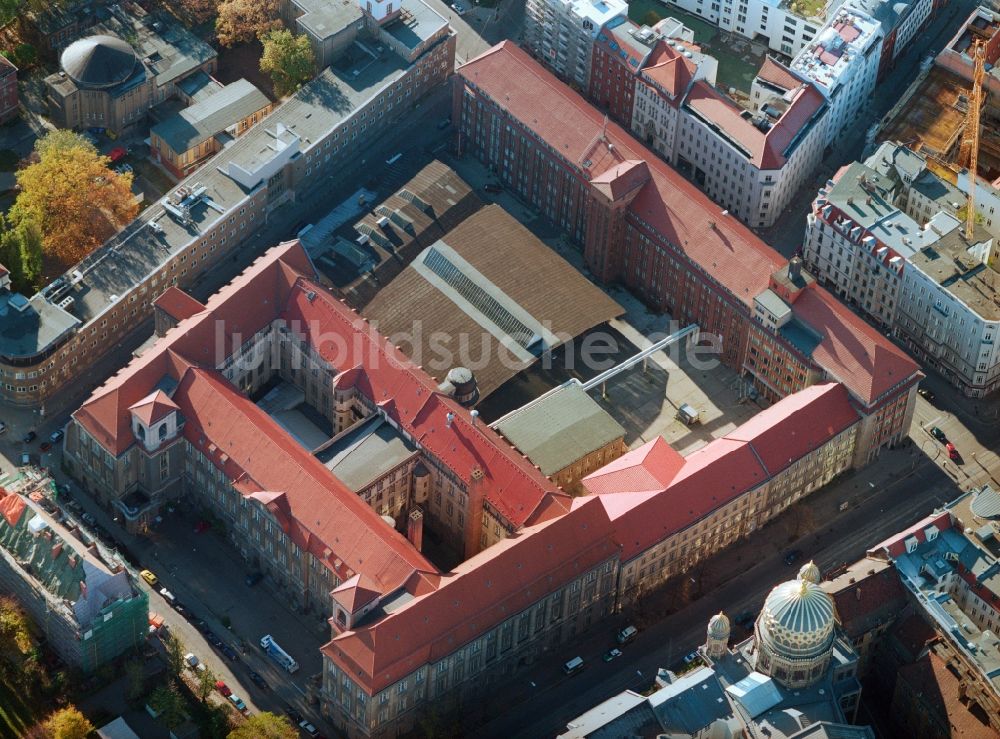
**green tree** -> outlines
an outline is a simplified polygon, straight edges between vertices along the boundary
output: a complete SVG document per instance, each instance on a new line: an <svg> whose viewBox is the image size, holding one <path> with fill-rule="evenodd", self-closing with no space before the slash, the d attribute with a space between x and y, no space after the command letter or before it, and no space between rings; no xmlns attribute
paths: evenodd
<svg viewBox="0 0 1000 739"><path fill-rule="evenodd" d="M297 730L286 717L267 712L263 712L249 717L247 721L229 732L227 739L295 739L299 736Z"/></svg>
<svg viewBox="0 0 1000 739"><path fill-rule="evenodd" d="M151 695L148 704L153 710L160 714L159 719L166 726L172 729L183 723L186 718L186 708L184 700L176 686L171 684L158 687Z"/></svg>
<svg viewBox="0 0 1000 739"><path fill-rule="evenodd" d="M77 709L73 706L68 706L53 713L44 723L44 727L52 739L84 739L96 729L91 722Z"/></svg>
<svg viewBox="0 0 1000 739"><path fill-rule="evenodd" d="M216 20L216 38L222 46L230 47L237 44L250 42L262 34L281 26L281 22L278 18L278 0L222 0L218 7L218 16Z"/></svg>
<svg viewBox="0 0 1000 739"><path fill-rule="evenodd" d="M0 667L6 675L11 675L20 670L27 656L33 652L35 645L35 641L31 633L31 625L26 615L17 602L8 596L2 596L0 600Z"/></svg>
<svg viewBox="0 0 1000 739"><path fill-rule="evenodd" d="M43 246L41 230L35 221L25 219L19 224L11 228L5 228L0 234L0 262L9 270L14 289L25 294L32 294L39 283L42 274Z"/></svg>
<svg viewBox="0 0 1000 739"><path fill-rule="evenodd" d="M172 634L168 634L163 641L166 651L167 663L171 675L178 680L185 667L184 654L184 647L177 637Z"/></svg>
<svg viewBox="0 0 1000 739"><path fill-rule="evenodd" d="M131 659L125 664L126 686L126 698L130 700L134 700L140 697L143 693L145 689L145 668L142 661L137 659Z"/></svg>
<svg viewBox="0 0 1000 739"><path fill-rule="evenodd" d="M34 63L37 59L37 50L32 44L22 43L17 46L14 53L16 64L22 67L27 67Z"/></svg>
<svg viewBox="0 0 1000 739"><path fill-rule="evenodd" d="M91 144L72 131L56 130L38 140L30 163L15 173L20 191L7 217L14 228L32 220L41 229L44 255L65 267L77 262L109 238L137 214L138 208L131 191L132 173L120 174L109 169L110 160L97 152Z"/></svg>
<svg viewBox="0 0 1000 739"><path fill-rule="evenodd" d="M218 678L214 672L206 666L204 670L200 671L196 671L197 681L197 695L200 701L204 704L215 687L215 684Z"/></svg>
<svg viewBox="0 0 1000 739"><path fill-rule="evenodd" d="M305 34L296 36L286 29L271 31L262 35L263 53L260 60L260 69L271 76L276 94L284 96L295 91L305 82L312 78L315 66L315 59L312 47Z"/></svg>

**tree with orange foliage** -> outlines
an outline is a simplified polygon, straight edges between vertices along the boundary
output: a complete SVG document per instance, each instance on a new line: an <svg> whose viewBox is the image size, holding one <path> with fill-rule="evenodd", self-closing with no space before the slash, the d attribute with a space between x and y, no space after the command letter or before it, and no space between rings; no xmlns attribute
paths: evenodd
<svg viewBox="0 0 1000 739"><path fill-rule="evenodd" d="M172 6L172 10L179 19L188 26L198 25L207 21L216 15L219 3L218 0L177 0L176 5Z"/></svg>
<svg viewBox="0 0 1000 739"><path fill-rule="evenodd" d="M219 43L227 47L251 41L263 34L283 26L278 17L278 0L223 0L218 7L218 16L216 20L216 36Z"/></svg>
<svg viewBox="0 0 1000 739"><path fill-rule="evenodd" d="M16 173L19 193L7 217L14 228L24 223L33 222L41 229L44 255L63 268L78 262L137 216L138 206L131 191L132 173L119 174L109 168L110 160L79 135L67 130L56 130L37 140L31 163Z"/></svg>

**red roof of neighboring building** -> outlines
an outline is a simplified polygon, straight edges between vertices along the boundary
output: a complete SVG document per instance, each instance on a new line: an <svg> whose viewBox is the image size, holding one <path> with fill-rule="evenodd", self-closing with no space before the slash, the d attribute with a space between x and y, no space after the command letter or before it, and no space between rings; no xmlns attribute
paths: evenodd
<svg viewBox="0 0 1000 739"><path fill-rule="evenodd" d="M172 285L154 300L154 306L164 311L178 322L205 310L205 306L186 292L177 287Z"/></svg>
<svg viewBox="0 0 1000 739"><path fill-rule="evenodd" d="M726 434L725 438L749 443L769 474L774 475L817 448L858 421L859 415L852 405L846 389L840 382L814 385L791 395L762 411L733 431Z"/></svg>
<svg viewBox="0 0 1000 739"><path fill-rule="evenodd" d="M796 75L791 69L769 56L766 56L760 68L757 73L756 77L761 80L784 90L790 90L800 86L805 80Z"/></svg>
<svg viewBox="0 0 1000 739"><path fill-rule="evenodd" d="M8 275L9 275L9 270L2 264L0 264L0 278L4 277Z"/></svg>
<svg viewBox="0 0 1000 739"><path fill-rule="evenodd" d="M524 529L515 537L505 539L456 567L452 572L438 580L437 589L416 598L375 622L337 636L321 649L374 694L431 661L437 661L469 641L474 640L508 618L531 607L539 598L615 556L618 548L611 536L610 523L601 505L592 498L588 503L553 521Z"/></svg>
<svg viewBox="0 0 1000 739"><path fill-rule="evenodd" d="M629 210L711 275L715 282L751 310L754 298L769 286L770 276L788 263L737 219L721 215L720 207L616 124L606 122L603 115L514 44L506 40L458 68L457 73L576 166L581 177L587 180L627 160L645 160L652 176L629 206ZM916 380L919 367L887 339L870 328L824 290L813 285L793 306L794 314L807 313L803 318L823 339L811 358L869 405L882 393L908 378ZM853 332L861 335L855 340L848 339Z"/></svg>
<svg viewBox="0 0 1000 739"><path fill-rule="evenodd" d="M129 408L133 416L137 418L146 426L150 426L163 418L171 412L178 410L178 406L161 390L157 390Z"/></svg>
<svg viewBox="0 0 1000 739"><path fill-rule="evenodd" d="M893 535L887 539L869 549L869 553L885 552L891 559L906 553L905 540L913 535L920 544L926 542L925 529L933 525L940 531L952 528L952 520L950 512L946 511L933 513L904 530Z"/></svg>
<svg viewBox="0 0 1000 739"><path fill-rule="evenodd" d="M869 324L842 304L826 290L812 288L803 291L793 305L794 315L819 334L822 340L812 353L812 358L831 378L844 384L866 404L873 403L884 394L904 382L913 382L918 378L919 368L913 359Z"/></svg>
<svg viewBox="0 0 1000 739"><path fill-rule="evenodd" d="M684 458L669 445L663 437L658 437L625 454L591 474L583 478L582 482L585 488L592 494L636 492L645 492L664 489L678 473L684 464Z"/></svg>
<svg viewBox="0 0 1000 739"><path fill-rule="evenodd" d="M27 505L23 499L19 495L5 491L4 489L0 488L0 514L7 522L12 527L16 526L20 519Z"/></svg>
<svg viewBox="0 0 1000 739"><path fill-rule="evenodd" d="M989 724L982 707L974 701L967 700L967 690L960 679L935 652L931 651L923 658L914 663L898 668L898 678L910 687L910 692L919 702L919 708L912 706L906 707L916 712L913 725L926 726L926 714L935 718L935 729L939 727L952 739L963 737L970 739L989 739L1000 736ZM893 709L902 710L901 706L894 702ZM930 735L939 734L936 730ZM974 712L973 706L979 710Z"/></svg>
<svg viewBox="0 0 1000 739"><path fill-rule="evenodd" d="M778 119L766 119L773 124L766 132L759 129L749 120L742 116L744 110L731 99L704 81L694 83L684 103L703 119L712 123L749 154L750 161L759 169L768 170L780 169L786 163L789 146L802 129L826 102L822 94L814 85L801 83L791 102Z"/></svg>
<svg viewBox="0 0 1000 739"><path fill-rule="evenodd" d="M648 58L647 63L640 76L648 79L664 90L672 98L670 102L675 106L679 105L697 70L697 66L674 47L660 40Z"/></svg>

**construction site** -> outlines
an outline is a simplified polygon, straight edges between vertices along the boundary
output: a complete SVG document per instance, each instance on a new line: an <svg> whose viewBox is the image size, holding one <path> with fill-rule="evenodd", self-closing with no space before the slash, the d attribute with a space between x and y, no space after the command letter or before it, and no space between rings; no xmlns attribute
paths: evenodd
<svg viewBox="0 0 1000 739"><path fill-rule="evenodd" d="M993 68L1000 56L1000 15L981 6L976 9L956 35L940 53L921 81L913 86L895 108L888 123L881 130L877 140L897 142L928 156L928 162L940 175L954 183L958 173L970 164L971 137L966 130L977 67L981 78L981 104L979 110L977 175L990 182L995 182L1000 176L1000 70ZM974 55L982 54L982 65L977 65Z"/></svg>

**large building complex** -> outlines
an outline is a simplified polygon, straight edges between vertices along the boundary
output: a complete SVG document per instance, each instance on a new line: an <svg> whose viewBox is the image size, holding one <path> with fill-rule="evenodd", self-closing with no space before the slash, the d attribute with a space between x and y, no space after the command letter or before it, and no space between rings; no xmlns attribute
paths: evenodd
<svg viewBox="0 0 1000 739"><path fill-rule="evenodd" d="M1000 324L1000 293L996 290L996 238L977 225L972 240L966 240L963 225L954 214L965 200L925 167L925 161L903 148L885 144L865 164L855 163L843 168L819 193L808 217L802 256L817 277L882 327L890 329L927 362L970 397L982 397L1000 385L1000 360L995 343Z"/></svg>
<svg viewBox="0 0 1000 739"><path fill-rule="evenodd" d="M55 483L47 477L15 474L4 476L6 487L0 486L0 591L15 596L44 635L48 644L66 663L89 673L145 643L148 626L148 597L122 565L109 557L71 521L61 522L55 508L47 499Z"/></svg>
<svg viewBox="0 0 1000 739"><path fill-rule="evenodd" d="M742 736L781 739L836 736L845 739L872 739L875 735L870 728L848 724L855 720L862 687L857 679L858 657L837 626L834 600L821 588L819 569L812 562L804 566L796 579L777 585L767 596L751 637L730 648L730 621L723 612L709 620L705 644L699 650L704 664L681 676L661 669L656 681L659 689L645 697L628 690L572 720L559 739L578 739L620 736Z"/></svg>
<svg viewBox="0 0 1000 739"><path fill-rule="evenodd" d="M153 300L171 285L186 286L244 243L276 209L313 191L315 184L336 171L410 111L414 102L444 82L454 67L455 36L445 21L434 13L412 14L420 20L391 17L370 25L365 38L373 43L385 42L382 54L376 54L367 43L352 45L338 65L328 68L159 202L61 278L30 298L0 293L5 313L0 325L0 401L41 407L54 393L151 318ZM406 33L399 32L396 24L406 24Z"/></svg>
<svg viewBox="0 0 1000 739"><path fill-rule="evenodd" d="M655 308L668 312L683 325L694 323L718 337L721 362L737 369L757 393L776 400L826 378L844 382L863 417L856 452L858 465L875 458L881 449L899 442L908 428L920 373L915 363L843 306L802 269L798 259L789 263L616 125L610 124L594 109L515 46L505 42L461 67L456 75L453 119L459 126L459 147L495 168L501 180L583 246L586 263L599 280L622 283Z"/></svg>
<svg viewBox="0 0 1000 739"><path fill-rule="evenodd" d="M427 704L484 690L549 647L570 638L663 581L745 535L854 464L867 430L844 384L816 384L775 403L756 417L684 459L660 438L616 459L617 449L590 438L582 445L614 461L583 479L584 496L572 499L460 402L462 387L433 379L315 281L314 269L301 246L292 243L275 248L205 305L172 288L156 302L161 339L103 386L75 413L66 433L65 458L76 478L138 531L165 502L184 496L222 517L234 546L293 602L331 623L332 639L324 648L323 711L351 736L387 736L412 727ZM439 540L432 563L422 552L425 530Z"/></svg>

